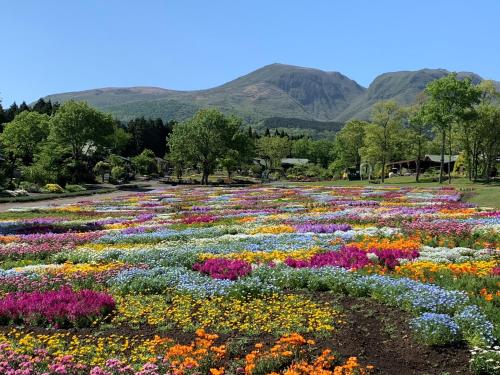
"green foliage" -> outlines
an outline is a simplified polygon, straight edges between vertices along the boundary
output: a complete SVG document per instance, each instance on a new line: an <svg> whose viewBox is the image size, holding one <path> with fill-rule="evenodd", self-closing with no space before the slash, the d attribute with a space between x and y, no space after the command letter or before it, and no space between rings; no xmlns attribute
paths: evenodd
<svg viewBox="0 0 500 375"><path fill-rule="evenodd" d="M74 184L68 184L65 186L65 190L68 192L80 192L88 190L84 187L80 185Z"/></svg>
<svg viewBox="0 0 500 375"><path fill-rule="evenodd" d="M136 171L143 175L149 175L158 173L158 169L156 161L154 152L148 149L144 149L141 154L133 158L132 159L132 163Z"/></svg>
<svg viewBox="0 0 500 375"><path fill-rule="evenodd" d="M332 177L332 175L330 171L316 164L310 163L304 165L298 165L291 168L287 171L287 178L292 179L300 180L309 179L324 179Z"/></svg>
<svg viewBox="0 0 500 375"><path fill-rule="evenodd" d="M336 157L335 164L331 167L337 171L341 171L351 167L359 168L361 161L360 149L362 148L365 135L365 130L368 124L366 121L352 120L345 124L345 125L337 135L334 146Z"/></svg>
<svg viewBox="0 0 500 375"><path fill-rule="evenodd" d="M331 161L333 157L333 142L326 140L315 140L308 138L302 138L291 142L291 156L298 158L306 158L311 162L319 165L325 169Z"/></svg>
<svg viewBox="0 0 500 375"><path fill-rule="evenodd" d="M119 153L123 152L131 141L133 137L133 135L117 124L115 122L113 125L113 132L108 137L106 143L110 145L111 152L115 153Z"/></svg>
<svg viewBox="0 0 500 375"><path fill-rule="evenodd" d="M31 163L35 154L40 150L41 144L47 139L49 132L49 116L35 112L24 111L16 116L13 121L7 123L1 135L1 140L7 152L11 152L17 157L22 158L24 163Z"/></svg>
<svg viewBox="0 0 500 375"><path fill-rule="evenodd" d="M40 186L34 183L32 183L28 181L21 181L19 185L19 188L31 193L36 193L40 192Z"/></svg>
<svg viewBox="0 0 500 375"><path fill-rule="evenodd" d="M80 182L89 171L84 161L84 157L92 154L95 148L109 145L109 138L113 131L113 121L111 116L98 111L90 107L87 103L70 101L62 105L51 121L49 140L52 144L63 145L68 148L73 162L66 165L72 173L72 180Z"/></svg>
<svg viewBox="0 0 500 375"><path fill-rule="evenodd" d="M374 107L372 118L372 123L365 127L364 145L361 149L361 154L364 160L369 162L373 165L377 163L381 164L381 174L382 182L384 181L386 172L385 167L386 163L392 159L398 150L398 143L402 138L403 128L402 124L403 114L402 110L395 102L389 101L377 103Z"/></svg>
<svg viewBox="0 0 500 375"><path fill-rule="evenodd" d="M241 132L241 121L233 117L226 117L219 111L215 109L205 109L197 112L195 116L191 119L174 127L173 131L168 138L168 146L170 150L169 159L179 168L189 164L199 166L202 171L202 184L208 184L208 177L214 170L217 165L218 161L226 157L235 158L231 161L226 160L226 166L232 168L245 153L247 146L244 136L246 135ZM229 154L229 150L235 150Z"/></svg>
<svg viewBox="0 0 500 375"><path fill-rule="evenodd" d="M114 154L110 154L107 159L107 163L112 167L119 166L124 166L125 163L123 158L118 155Z"/></svg>
<svg viewBox="0 0 500 375"><path fill-rule="evenodd" d="M105 174L110 172L111 168L111 164L105 161L100 161L96 163L93 169L94 173L101 176L102 182L104 183Z"/></svg>
<svg viewBox="0 0 500 375"><path fill-rule="evenodd" d="M275 137L263 137L257 140L257 155L265 161L267 168L273 168L277 169L281 168L281 159L286 157L290 155L291 149L291 144L290 140L286 137Z"/></svg>
<svg viewBox="0 0 500 375"><path fill-rule="evenodd" d="M51 181L56 181L56 174L51 172L51 171L46 169L43 163L36 163L32 165L22 168L22 177L26 182L39 185L44 185Z"/></svg>
<svg viewBox="0 0 500 375"><path fill-rule="evenodd" d="M472 348L472 357L470 363L470 367L473 373L477 375L496 375L500 373L500 351L497 347L492 349Z"/></svg>
<svg viewBox="0 0 500 375"><path fill-rule="evenodd" d="M466 123L472 120L475 116L474 105L480 102L481 93L479 89L473 85L470 79L466 78L462 80L458 79L457 74L453 73L447 76L432 82L426 88L426 93L428 97L423 106L423 120L428 123L432 124L437 128L441 135L441 153L440 183L443 179L444 169L444 159L446 143L446 138L448 135L448 152L451 158L452 130L453 123Z"/></svg>
<svg viewBox="0 0 500 375"><path fill-rule="evenodd" d="M431 126L427 121L423 109L423 104L420 100L417 104L408 109L408 118L406 136L406 142L405 146L406 152L406 156L411 159L415 159L417 161L416 170L416 181L419 182L420 172L420 163L429 147L429 143L432 138L432 133Z"/></svg>
<svg viewBox="0 0 500 375"><path fill-rule="evenodd" d="M127 175L126 170L124 167L120 166L114 166L111 170L111 176L114 181L118 181L122 179L125 179Z"/></svg>

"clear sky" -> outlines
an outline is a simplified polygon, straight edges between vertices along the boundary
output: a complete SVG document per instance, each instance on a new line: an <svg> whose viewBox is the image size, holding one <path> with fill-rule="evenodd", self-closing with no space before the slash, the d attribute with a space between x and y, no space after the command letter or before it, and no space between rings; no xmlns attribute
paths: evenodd
<svg viewBox="0 0 500 375"><path fill-rule="evenodd" d="M111 86L153 86L183 90L209 88L218 85L270 63L278 62L341 72L366 87L378 74L389 71L441 68L457 71L473 71L486 78L500 80L500 1L493 0L247 0L4 0L0 2L0 31L2 39L0 57L0 94L4 108L13 102L32 101L47 94Z"/></svg>

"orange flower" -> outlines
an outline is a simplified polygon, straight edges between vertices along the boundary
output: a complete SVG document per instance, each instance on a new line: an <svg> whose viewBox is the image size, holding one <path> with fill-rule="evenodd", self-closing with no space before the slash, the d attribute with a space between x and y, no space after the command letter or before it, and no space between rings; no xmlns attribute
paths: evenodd
<svg viewBox="0 0 500 375"><path fill-rule="evenodd" d="M224 373L224 368L220 367L222 368L215 369L217 368L212 368L209 370L211 375L223 375Z"/></svg>

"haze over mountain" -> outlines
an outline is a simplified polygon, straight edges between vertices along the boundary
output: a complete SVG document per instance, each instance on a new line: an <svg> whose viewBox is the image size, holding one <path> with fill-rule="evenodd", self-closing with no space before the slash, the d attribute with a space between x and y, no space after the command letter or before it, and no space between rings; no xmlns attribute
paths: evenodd
<svg viewBox="0 0 500 375"><path fill-rule="evenodd" d="M371 108L377 101L392 99L403 105L411 104L429 82L447 75L449 71L442 69L427 69L386 73L375 78L368 88L364 88L353 80L338 72L328 72L316 69L280 64L271 64L217 87L203 90L189 91L178 91L152 87L106 88L57 94L46 96L53 101L83 100L104 111L109 112L121 120L127 120L138 116L151 117L160 117L166 120L183 120L191 116L197 109L208 106L217 107L225 112L237 115L252 123L258 123L269 118L286 118L306 120L302 122L296 120L307 128L316 121L343 122L353 118L369 119ZM475 73L461 72L459 76L471 78L476 84L483 79ZM500 91L500 82L496 82L496 85Z"/></svg>

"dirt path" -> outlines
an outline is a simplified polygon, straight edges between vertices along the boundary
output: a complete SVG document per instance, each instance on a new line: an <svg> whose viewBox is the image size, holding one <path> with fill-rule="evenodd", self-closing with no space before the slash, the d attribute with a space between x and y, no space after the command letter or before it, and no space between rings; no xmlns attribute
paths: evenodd
<svg viewBox="0 0 500 375"><path fill-rule="evenodd" d="M115 191L108 193L98 194L83 196L78 196L52 199L48 200L44 200L29 202L20 202L4 203L0 203L0 212L5 212L11 209L19 208L42 207L47 207L64 205L77 203L83 201L95 201L100 200L105 198L109 198L118 197L131 194L134 191Z"/></svg>
<svg viewBox="0 0 500 375"><path fill-rule="evenodd" d="M77 196L71 197L50 199L30 202L22 202L0 203L0 212L5 212L11 209L37 207L51 207L77 203L83 201L98 201L107 198L112 198L124 196L139 192L149 191L167 186L169 185L161 184L155 181L148 182L148 187L135 189L114 191L109 193L96 194L84 196Z"/></svg>

